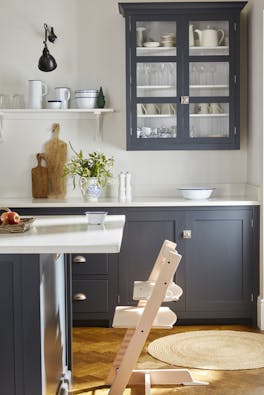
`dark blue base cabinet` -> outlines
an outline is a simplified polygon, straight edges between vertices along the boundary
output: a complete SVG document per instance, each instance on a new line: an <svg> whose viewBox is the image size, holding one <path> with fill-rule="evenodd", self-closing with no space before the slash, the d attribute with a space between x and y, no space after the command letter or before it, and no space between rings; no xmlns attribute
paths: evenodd
<svg viewBox="0 0 264 395"><path fill-rule="evenodd" d="M183 288L183 295L179 301L169 305L177 314L179 323L202 322L234 322L249 321L255 324L256 316L256 302L258 294L258 208L236 208L181 209L131 210L126 211L127 221L119 265L120 280L119 285L120 303L126 305L132 303L133 280L147 280L154 261L162 242L165 238L176 241L178 250L183 256L177 272L175 281Z"/></svg>
<svg viewBox="0 0 264 395"><path fill-rule="evenodd" d="M164 238L177 242L177 250L182 254L182 259L176 274L176 281L183 289L183 294L179 301L169 305L177 314L179 324L190 323L236 323L245 322L256 323L256 303L258 294L259 250L259 208L255 206L236 206L222 207L165 207L113 208L105 207L109 214L126 214L126 223L121 251L119 255L80 256L85 262L74 262L77 256L72 256L73 298L73 317L75 325L110 325L115 305L130 305L134 303L132 299L133 281L147 279ZM32 209L25 209L23 214L82 214L86 208L56 208L44 209L38 208L33 213Z"/></svg>

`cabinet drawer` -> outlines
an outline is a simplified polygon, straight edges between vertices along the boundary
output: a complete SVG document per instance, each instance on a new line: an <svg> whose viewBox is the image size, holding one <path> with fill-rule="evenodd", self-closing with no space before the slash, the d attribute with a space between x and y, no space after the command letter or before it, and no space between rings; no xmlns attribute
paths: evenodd
<svg viewBox="0 0 264 395"><path fill-rule="evenodd" d="M72 257L72 271L73 275L80 274L80 275L85 274L89 275L98 274L107 274L108 272L108 255L106 254L73 254Z"/></svg>
<svg viewBox="0 0 264 395"><path fill-rule="evenodd" d="M73 312L91 312L95 313L102 312L108 312L109 307L108 292L108 280L100 280L93 279L89 280L73 280L73 287L72 291L73 303Z"/></svg>

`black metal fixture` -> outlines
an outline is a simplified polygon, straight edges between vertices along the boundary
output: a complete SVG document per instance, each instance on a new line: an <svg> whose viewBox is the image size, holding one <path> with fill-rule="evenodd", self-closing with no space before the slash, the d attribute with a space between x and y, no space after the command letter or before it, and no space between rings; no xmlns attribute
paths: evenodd
<svg viewBox="0 0 264 395"><path fill-rule="evenodd" d="M43 42L44 46L43 52L42 55L39 60L38 67L41 71L48 72L55 70L57 66L56 60L54 58L49 52L47 45L47 40L49 40L53 44L57 37L55 34L52 26L49 30L48 24L44 23L45 34L45 38Z"/></svg>

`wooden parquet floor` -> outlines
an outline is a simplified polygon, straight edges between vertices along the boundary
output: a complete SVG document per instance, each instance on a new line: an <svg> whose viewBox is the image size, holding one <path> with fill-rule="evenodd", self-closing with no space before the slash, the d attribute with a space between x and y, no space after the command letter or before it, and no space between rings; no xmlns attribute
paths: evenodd
<svg viewBox="0 0 264 395"><path fill-rule="evenodd" d="M102 328L83 328L73 328L73 388L71 393L75 395L79 394L86 395L107 395L108 389L103 386L112 362L121 340L125 332L125 329ZM189 369L195 380L208 381L209 385L205 387L188 387L180 386L172 388L165 387L153 388L150 395L195 395L264 395L264 368L259 369L235 371L215 371L209 370ZM176 326L170 331L153 329L150 334L146 345L157 338L175 333L197 330L221 329L238 330L260 332L259 330L246 326L225 326ZM169 366L147 355L145 346L137 365L137 368L163 368ZM138 389L126 389L124 395L144 395L144 390Z"/></svg>

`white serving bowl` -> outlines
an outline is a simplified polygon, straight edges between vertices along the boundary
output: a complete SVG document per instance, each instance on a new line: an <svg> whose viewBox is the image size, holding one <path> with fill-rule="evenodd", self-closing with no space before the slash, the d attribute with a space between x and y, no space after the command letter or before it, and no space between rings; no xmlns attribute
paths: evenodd
<svg viewBox="0 0 264 395"><path fill-rule="evenodd" d="M96 107L96 97L75 97L75 101L76 101L77 108L84 109L91 109Z"/></svg>
<svg viewBox="0 0 264 395"><path fill-rule="evenodd" d="M75 93L75 97L94 97L96 98L98 94L98 91L96 90L76 90Z"/></svg>
<svg viewBox="0 0 264 395"><path fill-rule="evenodd" d="M85 212L86 217L88 222L88 224L99 225L103 224L107 215L107 212L102 212L96 211L92 212L89 211Z"/></svg>
<svg viewBox="0 0 264 395"><path fill-rule="evenodd" d="M210 198L210 197L215 189L216 188L198 187L184 187L180 188L177 188L185 199L194 200L204 200Z"/></svg>

